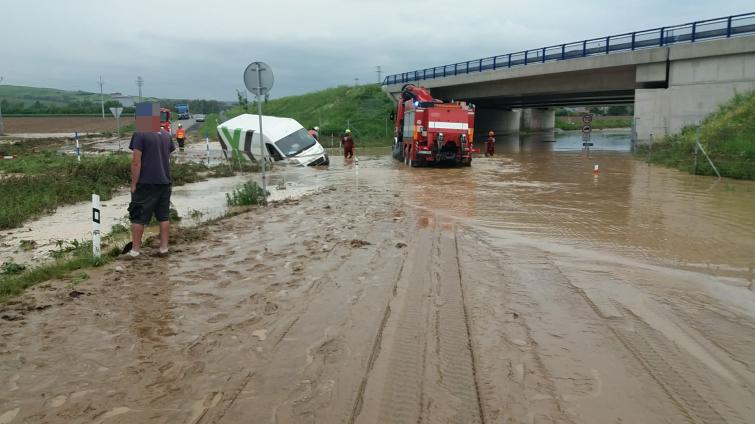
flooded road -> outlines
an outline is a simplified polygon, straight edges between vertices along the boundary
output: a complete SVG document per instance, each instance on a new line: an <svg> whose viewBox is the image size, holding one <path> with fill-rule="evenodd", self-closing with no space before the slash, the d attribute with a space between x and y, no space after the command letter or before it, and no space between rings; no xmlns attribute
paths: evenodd
<svg viewBox="0 0 755 424"><path fill-rule="evenodd" d="M599 133L588 159L576 134L500 139L495 158L477 158L470 169L411 169L392 160L386 150L358 151L359 166L334 157L330 169L285 169L279 176L321 189L319 194L220 221L200 240L179 240L171 257L124 261L91 272L91 278L75 286L56 282L40 285L3 307L0 378L0 422L322 423L509 423L749 423L755 415L755 213L755 183L703 178L649 166L630 157L628 134Z"/></svg>

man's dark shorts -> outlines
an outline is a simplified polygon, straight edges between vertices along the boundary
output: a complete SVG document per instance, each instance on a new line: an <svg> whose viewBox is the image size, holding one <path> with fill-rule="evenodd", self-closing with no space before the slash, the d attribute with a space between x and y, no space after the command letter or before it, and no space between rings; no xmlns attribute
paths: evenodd
<svg viewBox="0 0 755 424"><path fill-rule="evenodd" d="M131 201L128 208L129 213L129 217L132 223L147 225L150 221L153 214L159 222L169 221L170 208L171 184L137 184L136 190L132 195Z"/></svg>

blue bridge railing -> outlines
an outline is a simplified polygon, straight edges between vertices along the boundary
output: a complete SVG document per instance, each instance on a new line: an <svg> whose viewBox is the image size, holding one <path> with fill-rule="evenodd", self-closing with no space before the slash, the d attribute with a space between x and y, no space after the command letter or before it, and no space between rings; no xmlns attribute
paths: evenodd
<svg viewBox="0 0 755 424"><path fill-rule="evenodd" d="M678 25L592 39L484 58L386 76L382 85L401 84L429 79L494 70L547 62L573 59L657 47L682 43L688 43L719 38L726 38L755 33L755 13L748 13Z"/></svg>

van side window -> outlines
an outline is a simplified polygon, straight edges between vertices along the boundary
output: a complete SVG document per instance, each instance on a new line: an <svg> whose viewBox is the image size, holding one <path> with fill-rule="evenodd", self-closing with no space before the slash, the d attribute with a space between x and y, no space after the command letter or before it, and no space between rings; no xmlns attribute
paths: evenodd
<svg viewBox="0 0 755 424"><path fill-rule="evenodd" d="M283 158L276 148L267 142L266 145L269 154L275 161L279 161L284 159Z"/></svg>

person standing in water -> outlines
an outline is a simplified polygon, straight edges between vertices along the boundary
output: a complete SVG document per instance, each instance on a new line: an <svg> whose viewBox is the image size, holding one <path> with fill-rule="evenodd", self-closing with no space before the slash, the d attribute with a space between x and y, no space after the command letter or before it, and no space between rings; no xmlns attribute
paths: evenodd
<svg viewBox="0 0 755 424"><path fill-rule="evenodd" d="M353 138L352 138L350 129L346 129L344 135L342 139L342 145L344 153L344 156L346 159L353 158L354 153L353 153L355 145Z"/></svg>
<svg viewBox="0 0 755 424"><path fill-rule="evenodd" d="M485 154L486 157L490 157L494 156L495 144L495 135L494 131L490 130L488 134L488 138L486 140L485 145L486 149Z"/></svg>

